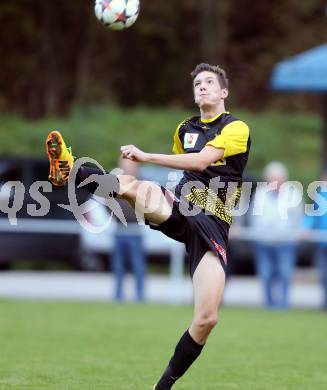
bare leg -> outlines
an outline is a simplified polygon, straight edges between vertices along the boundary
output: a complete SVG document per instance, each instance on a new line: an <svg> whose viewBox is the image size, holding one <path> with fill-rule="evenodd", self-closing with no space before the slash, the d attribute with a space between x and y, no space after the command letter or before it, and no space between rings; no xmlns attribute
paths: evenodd
<svg viewBox="0 0 327 390"><path fill-rule="evenodd" d="M153 223L158 224L165 222L170 217L172 210L172 206L163 194L160 186L152 182L148 181L137 180L134 176L126 175L120 175L118 176L120 187L119 193L118 195L129 202L135 210L143 215L148 220Z"/></svg>
<svg viewBox="0 0 327 390"><path fill-rule="evenodd" d="M172 210L172 201L168 201L162 191L160 186L150 181L138 180L134 176L125 174L119 175L108 173L105 174L98 168L83 167L78 170L76 177L76 184L89 192L104 198L117 196L123 199L127 200L136 211L136 212L144 217L149 221L155 224L160 224L164 222L170 217Z"/></svg>
<svg viewBox="0 0 327 390"><path fill-rule="evenodd" d="M218 257L212 252L207 252L201 260L193 276L194 298L195 298L194 315L193 321L189 330L191 336L198 344L204 345L211 331L217 323L218 319L218 309L222 299L225 282L225 273Z"/></svg>
<svg viewBox="0 0 327 390"><path fill-rule="evenodd" d="M205 343L211 331L217 323L218 315L218 308L222 299L225 281L225 274L218 257L212 252L208 251L201 260L193 276L193 280L195 299L195 307L194 318L190 328L184 334L177 344L174 354L171 359L168 366L157 384L156 389L161 390L167 390L171 389L177 379L183 375L200 354Z"/></svg>

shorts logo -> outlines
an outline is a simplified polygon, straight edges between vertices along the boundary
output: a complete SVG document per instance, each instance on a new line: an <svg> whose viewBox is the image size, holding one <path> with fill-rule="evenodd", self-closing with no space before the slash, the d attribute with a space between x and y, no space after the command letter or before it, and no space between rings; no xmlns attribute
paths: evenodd
<svg viewBox="0 0 327 390"><path fill-rule="evenodd" d="M184 137L184 148L193 148L195 145L198 138L199 134L193 133L186 133Z"/></svg>
<svg viewBox="0 0 327 390"><path fill-rule="evenodd" d="M209 240L213 243L213 246L214 244L216 250L219 254L223 260L226 266L227 264L227 258L225 249L214 240L212 239Z"/></svg>

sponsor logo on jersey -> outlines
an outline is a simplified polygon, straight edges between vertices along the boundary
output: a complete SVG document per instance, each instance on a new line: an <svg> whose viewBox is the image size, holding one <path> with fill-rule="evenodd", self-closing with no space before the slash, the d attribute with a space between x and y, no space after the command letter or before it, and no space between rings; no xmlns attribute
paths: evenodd
<svg viewBox="0 0 327 390"><path fill-rule="evenodd" d="M193 133L186 133L184 137L184 148L193 148L195 145L198 138L199 134Z"/></svg>

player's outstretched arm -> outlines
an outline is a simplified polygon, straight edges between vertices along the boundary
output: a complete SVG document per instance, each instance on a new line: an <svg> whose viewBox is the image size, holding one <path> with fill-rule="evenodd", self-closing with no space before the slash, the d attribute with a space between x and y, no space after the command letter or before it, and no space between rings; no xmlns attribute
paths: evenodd
<svg viewBox="0 0 327 390"><path fill-rule="evenodd" d="M212 164L223 158L224 154L224 149L211 146L207 146L202 149L201 152L195 153L173 155L159 154L148 153L144 152L135 146L133 145L126 145L121 147L122 157L138 162L145 163L151 163L175 169L188 170L202 171Z"/></svg>

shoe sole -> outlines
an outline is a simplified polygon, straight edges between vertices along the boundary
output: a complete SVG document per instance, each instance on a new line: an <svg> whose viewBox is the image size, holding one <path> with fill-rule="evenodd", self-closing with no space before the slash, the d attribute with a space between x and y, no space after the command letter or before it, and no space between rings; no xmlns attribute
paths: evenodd
<svg viewBox="0 0 327 390"><path fill-rule="evenodd" d="M52 183L57 186L61 186L65 184L67 180L64 179L61 172L59 168L59 158L61 154L62 150L62 142L60 134L54 131L48 135L46 142L46 151L48 155L50 164L50 168L49 179Z"/></svg>

